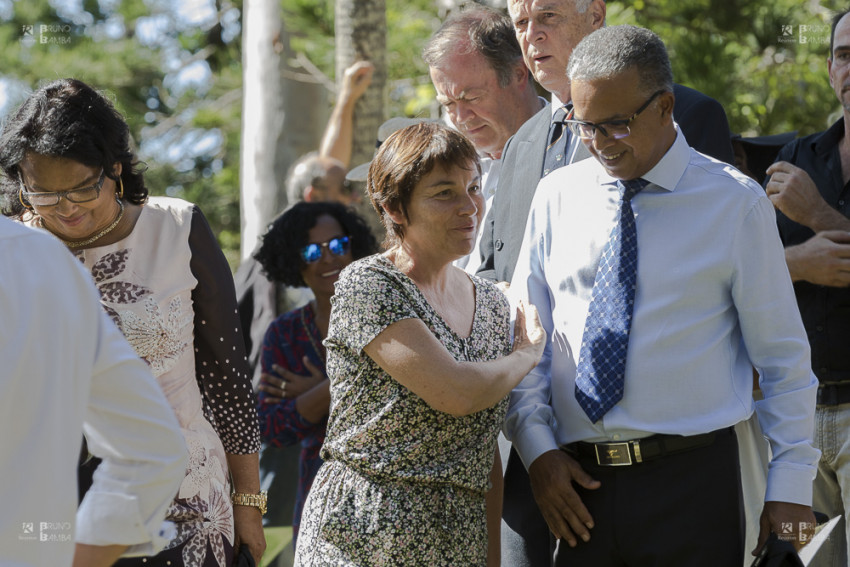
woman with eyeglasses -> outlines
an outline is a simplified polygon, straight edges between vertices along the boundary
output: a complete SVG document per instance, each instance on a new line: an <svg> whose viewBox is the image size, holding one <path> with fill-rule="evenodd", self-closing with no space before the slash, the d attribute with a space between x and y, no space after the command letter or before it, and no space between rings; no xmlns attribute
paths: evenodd
<svg viewBox="0 0 850 567"><path fill-rule="evenodd" d="M319 453L324 441L330 402L329 384L326 376L324 339L327 335L334 286L341 271L353 261L377 252L377 244L364 220L350 209L336 202L299 202L285 210L270 226L255 257L270 280L289 286L310 288L315 298L303 306L279 316L269 327L264 338L261 355L262 377L259 387L258 411L263 441L277 447L300 443L299 476L292 521L294 542L297 538L303 505L321 461ZM283 390L283 399L276 396Z"/></svg>
<svg viewBox="0 0 850 567"><path fill-rule="evenodd" d="M81 81L63 78L40 87L9 117L0 135L0 160L4 213L56 235L90 271L101 294L101 303L139 355L148 363L176 414L190 454L185 477L165 517L176 527L166 548L155 556L120 560L116 565L230 566L240 545L259 562L265 546L260 515L265 505L260 491L258 467L259 431L229 267L199 208L179 199L148 196L140 164L130 148L129 127L107 98ZM139 513L133 503L128 502L127 514Z"/></svg>
<svg viewBox="0 0 850 567"><path fill-rule="evenodd" d="M501 466L496 438L506 412L509 392L538 363L546 337L532 307L519 311L511 345L510 310L505 296L491 283L466 273L451 263L472 251L484 212L478 157L472 144L456 131L434 123L422 123L396 131L381 145L370 166L367 185L371 201L387 229L386 251L351 263L336 284L325 347L332 402L320 468L305 504L295 559L295 566L384 565L388 566L455 565L472 566L499 565L498 537L501 511Z"/></svg>

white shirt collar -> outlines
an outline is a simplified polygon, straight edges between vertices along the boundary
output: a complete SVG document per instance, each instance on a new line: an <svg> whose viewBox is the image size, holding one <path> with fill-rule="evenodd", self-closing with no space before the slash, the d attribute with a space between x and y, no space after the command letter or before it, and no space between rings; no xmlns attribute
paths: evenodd
<svg viewBox="0 0 850 567"><path fill-rule="evenodd" d="M657 164L648 171L642 178L660 187L669 191L673 191L682 177L690 161L690 148L687 143L677 124L674 123L676 134L676 138L671 146Z"/></svg>

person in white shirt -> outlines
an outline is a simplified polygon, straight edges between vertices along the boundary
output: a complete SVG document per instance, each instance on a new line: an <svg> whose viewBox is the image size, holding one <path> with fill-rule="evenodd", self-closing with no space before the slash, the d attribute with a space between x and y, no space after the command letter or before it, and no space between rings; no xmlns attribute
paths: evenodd
<svg viewBox="0 0 850 567"><path fill-rule="evenodd" d="M814 403L817 382L811 370L808 343L796 306L771 203L757 184L733 168L691 149L673 120L672 72L664 44L653 32L631 26L615 26L592 32L573 51L568 69L575 115L569 126L596 158L556 170L539 182L510 291L535 305L550 339L540 363L513 392L505 429L528 469L535 498L559 544L555 565L648 565L691 566L741 565L744 554L737 445L732 427L755 412L773 449L758 546L773 532L794 537L798 546L813 533L812 488L819 452L812 446ZM619 355L604 357L597 350L613 337L625 340ZM649 183L629 201L621 198L621 188L639 180ZM753 402L751 365L759 369L763 401ZM636 238L636 269L628 270L626 262L629 238ZM598 318L603 299L619 302L606 318ZM603 270L617 257L624 259L610 280ZM633 290L633 295L610 296L605 285ZM630 310L630 324L616 327ZM621 235L612 248L608 235Z"/></svg>
<svg viewBox="0 0 850 567"><path fill-rule="evenodd" d="M514 33L510 19L499 11L475 4L451 15L430 39L423 52L437 96L450 123L470 140L480 156L482 174L481 185L485 203L485 214L494 197L498 181L502 151L509 138L530 118L547 103L536 94L531 74L523 62L523 55ZM456 261L455 265L473 275L481 264L479 242L484 231L480 230L472 253Z"/></svg>
<svg viewBox="0 0 850 567"><path fill-rule="evenodd" d="M0 361L0 422L5 433L0 437L0 566L70 566L93 567L110 565L121 555L151 555L168 543L172 528L162 520L184 476L188 453L174 413L144 362L135 353L101 307L92 279L58 239L0 216ZM83 431L90 451L104 460L95 474L94 484L77 510L77 463Z"/></svg>

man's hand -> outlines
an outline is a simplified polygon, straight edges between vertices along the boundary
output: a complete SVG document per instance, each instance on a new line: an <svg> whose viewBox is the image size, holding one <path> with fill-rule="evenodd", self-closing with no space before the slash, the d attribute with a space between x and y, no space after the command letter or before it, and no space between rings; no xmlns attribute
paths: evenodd
<svg viewBox="0 0 850 567"><path fill-rule="evenodd" d="M340 99L348 101L352 103L358 100L366 91L371 83L375 67L370 61L357 61L345 70L340 93Z"/></svg>
<svg viewBox="0 0 850 567"><path fill-rule="evenodd" d="M766 173L772 176L765 188L767 194L774 206L790 219L811 229L815 232L830 230L850 230L850 220L827 203L820 194L814 182L806 171L787 162L781 161L773 164L768 168Z"/></svg>
<svg viewBox="0 0 850 567"><path fill-rule="evenodd" d="M267 394L266 403L277 403L284 399L293 399L322 382L326 377L322 371L311 363L309 359L305 356L302 360L310 375L304 376L296 374L276 364L272 365L272 370L275 374L262 373L260 382L256 389Z"/></svg>
<svg viewBox="0 0 850 567"><path fill-rule="evenodd" d="M804 280L815 284L836 287L847 287L850 283L850 232L840 231L824 231L817 234L802 244L786 248L786 261L793 281Z"/></svg>
<svg viewBox="0 0 850 567"><path fill-rule="evenodd" d="M828 212L831 208L821 196L814 182L806 171L787 162L781 161L771 165L765 172L772 177L765 188L768 196L776 208L782 212L791 220L809 227L816 231L816 218Z"/></svg>
<svg viewBox="0 0 850 567"><path fill-rule="evenodd" d="M758 551L762 548L771 532L776 533L779 539L791 541L798 551L811 539L815 531L816 521L811 507L792 503L771 501L765 503L760 520L760 531L756 548L752 551L752 555L757 555Z"/></svg>
<svg viewBox="0 0 850 567"><path fill-rule="evenodd" d="M578 462L564 452L556 449L540 455L529 467L529 474L534 497L550 529L557 539L565 539L571 547L577 546L577 537L589 542L590 532L594 525L593 520L573 486L573 481L587 489L598 489L602 484L595 480L582 469Z"/></svg>

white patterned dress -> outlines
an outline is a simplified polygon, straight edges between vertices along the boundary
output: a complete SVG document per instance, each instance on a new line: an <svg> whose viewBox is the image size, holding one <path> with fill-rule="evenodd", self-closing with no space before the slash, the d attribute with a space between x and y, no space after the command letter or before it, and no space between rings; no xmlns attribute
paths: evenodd
<svg viewBox="0 0 850 567"><path fill-rule="evenodd" d="M475 290L475 312L470 337L459 337L433 309L413 282L381 254L353 262L342 273L336 285L327 340L327 369L331 385L331 412L321 456L325 461L314 480L302 517L295 562L296 566L479 567L486 564L487 535L484 503L498 435L507 409L507 397L491 408L459 418L431 408L426 402L384 372L362 349L390 324L406 318L419 318L458 361L483 361L502 357L510 352L509 309L505 296L491 283L471 275Z"/></svg>
<svg viewBox="0 0 850 567"><path fill-rule="evenodd" d="M152 196L146 203L131 234L117 243L74 252L90 271L100 292L102 304L141 358L148 363L178 418L189 452L189 464L183 481L166 517L176 525L177 537L156 557L122 560L116 565L228 566L232 563L234 531L228 470L225 451L239 455L259 451L259 432L253 396L236 309L232 279L225 260L202 214L193 204L177 199Z"/></svg>

